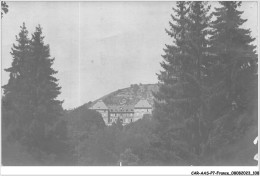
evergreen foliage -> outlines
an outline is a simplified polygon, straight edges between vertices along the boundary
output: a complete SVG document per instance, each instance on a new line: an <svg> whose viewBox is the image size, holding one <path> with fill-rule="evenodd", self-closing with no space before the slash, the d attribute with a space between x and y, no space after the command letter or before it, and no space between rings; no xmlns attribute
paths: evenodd
<svg viewBox="0 0 260 176"><path fill-rule="evenodd" d="M165 150L171 151L175 151L176 158L186 164L202 152L202 144L206 137L205 133L207 129L206 110L206 103L204 100L207 90L205 83L207 78L208 72L205 68L208 63L207 59L209 42L207 38L209 30L209 23L212 16L208 14L210 7L206 2L177 2L176 9L174 9L176 15L172 16L173 22L170 21L171 31L165 30L173 39L173 45L171 46L167 45L166 53L163 57L165 61L161 64L164 70L158 77L160 82L160 90L155 96L156 100L154 114L163 127L158 131L163 132L160 138L167 143L164 145L169 147ZM163 119L171 119L164 123Z"/></svg>
<svg viewBox="0 0 260 176"><path fill-rule="evenodd" d="M166 31L168 35L173 38L173 45L166 45L165 54L163 56L164 60L161 64L164 70L158 75L159 83L159 92L154 95L156 99L155 104L155 109L153 113L154 116L160 123L158 130L158 136L161 140L157 141L154 145L157 151L155 153L161 152L161 154L155 158L157 158L164 160L164 163L168 165L171 164L175 165L181 160L179 156L188 151L188 143L182 139L186 135L184 128L185 120L185 116L187 111L185 108L188 103L184 93L184 81L185 77L184 74L190 65L186 64L187 67L183 67L184 63L190 63L189 57L186 51L187 49L186 41L188 40L188 34L189 18L188 20L189 5L188 3L183 1L183 2L176 2L176 8L172 8L175 14L171 16L173 22L169 22L171 29Z"/></svg>
<svg viewBox="0 0 260 176"><path fill-rule="evenodd" d="M24 23L18 37L16 37L18 44L13 46L11 53L14 59L10 68L5 70L10 73L10 78L7 84L3 86L4 92L3 106L6 111L3 118L5 123L11 121L12 129L10 135L14 141L19 141L33 157L34 157L43 165L52 165L54 162L59 163L59 158L61 159L65 153L69 153L69 148L67 143L66 124L62 117L63 110L61 106L62 102L56 99L60 92L60 88L58 85L57 80L54 76L57 72L52 67L54 59L50 58L49 46L44 44L41 28L40 26L36 27L36 30L32 36L32 39L28 39L28 32Z"/></svg>
<svg viewBox="0 0 260 176"><path fill-rule="evenodd" d="M212 94L210 98L210 108L211 117L214 129L211 133L211 144L209 143L210 148L213 148L217 150L225 150L225 146L233 144L243 137L248 130L257 124L257 55L255 50L255 46L251 44L255 39L250 36L250 30L241 27L247 20L242 19L240 15L244 12L238 10L242 2L220 2L221 6L220 8L216 8L214 13L216 20L212 22L212 27L213 29L211 39L211 52L214 57L214 63L212 67L211 86ZM258 136L256 132L254 136Z"/></svg>
<svg viewBox="0 0 260 176"><path fill-rule="evenodd" d="M217 8L215 14L216 20L212 22L213 31L211 39L212 43L212 52L215 56L215 60L216 64L214 65L215 73L214 81L216 86L224 92L224 96L227 101L229 105L225 106L231 109L232 107L232 102L236 104L236 107L242 110L248 109L247 102L249 101L246 96L246 94L251 87L251 82L256 80L257 76L257 57L255 49L257 47L251 44L255 39L251 37L249 29L244 29L240 26L248 20L241 19L241 15L243 12L238 10L238 9L242 2L219 2L223 7Z"/></svg>
<svg viewBox="0 0 260 176"><path fill-rule="evenodd" d="M13 44L12 50L11 54L13 58L12 64L10 68L5 69L5 71L9 72L9 76L10 76L9 80L7 84L3 86L4 97L2 99L3 106L2 117L2 122L3 135L7 131L4 129L10 127L11 132L7 134L9 139L17 140L21 140L22 136L24 136L25 131L24 130L28 128L27 123L21 117L28 118L27 109L28 105L29 107L29 102L27 101L28 95L26 88L28 84L26 77L27 73L27 66L26 64L28 60L29 54L30 56L29 49L29 45L28 32L26 28L24 22L22 27L21 25L21 30L18 36L16 36L17 45Z"/></svg>
<svg viewBox="0 0 260 176"><path fill-rule="evenodd" d="M166 31L173 40L173 45L166 45L164 60L161 65L163 69L158 76L160 87L158 93L155 93L155 108L153 115L159 122L158 134L159 139L154 148L158 152L170 156L168 160L163 156L165 163L171 163L175 165L179 163L183 165L189 164L196 165L200 165L204 163L211 154L217 152L216 150L224 150L227 145L236 142L239 138L243 137L246 132L257 121L257 97L257 57L254 46L250 43L255 40L250 36L250 30L241 29L241 26L246 20L241 19L242 12L236 9L241 5L241 2L220 2L222 7L216 9L215 13L209 14L210 6L205 2L198 2L177 2L174 9L175 15L172 15L173 22L170 22L171 29ZM213 14L217 20L211 21Z"/></svg>
<svg viewBox="0 0 260 176"><path fill-rule="evenodd" d="M9 7L5 1L1 1L1 17L2 19L4 13L5 15L8 11L8 7Z"/></svg>

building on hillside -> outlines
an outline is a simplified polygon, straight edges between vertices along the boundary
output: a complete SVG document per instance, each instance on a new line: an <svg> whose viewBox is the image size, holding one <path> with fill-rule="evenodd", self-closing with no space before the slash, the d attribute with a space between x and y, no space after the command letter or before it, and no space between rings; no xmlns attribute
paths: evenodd
<svg viewBox="0 0 260 176"><path fill-rule="evenodd" d="M148 102L146 99L141 99L134 107L135 121L139 119L144 118L142 117L146 114L152 114L152 107Z"/></svg>
<svg viewBox="0 0 260 176"><path fill-rule="evenodd" d="M93 105L91 106L93 107L89 108L95 110L101 114L106 125L112 125L112 123L115 123L118 119L121 120L123 125L125 125L143 118L143 116L148 114L149 116L152 112L152 107L148 102L146 99L142 99L139 101L134 105L108 105L108 106L101 100L100 100Z"/></svg>
<svg viewBox="0 0 260 176"><path fill-rule="evenodd" d="M111 124L116 122L119 118L122 121L123 125L133 122L134 118L134 106L128 105L123 106L111 105L113 106L109 106L109 111L108 115L109 117L109 121L108 125L112 125Z"/></svg>
<svg viewBox="0 0 260 176"><path fill-rule="evenodd" d="M102 115L103 119L106 124L109 122L108 115L109 110L108 108L102 100L98 100L94 105L89 108L95 110L98 112Z"/></svg>

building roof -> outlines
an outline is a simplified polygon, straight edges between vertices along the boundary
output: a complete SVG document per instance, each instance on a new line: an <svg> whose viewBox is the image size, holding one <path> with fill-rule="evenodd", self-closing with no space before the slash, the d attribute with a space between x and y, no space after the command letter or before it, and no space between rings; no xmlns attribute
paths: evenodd
<svg viewBox="0 0 260 176"><path fill-rule="evenodd" d="M124 105L120 106L116 105L112 105L108 107L110 108L109 109L110 113L133 113L134 111L134 106L130 105Z"/></svg>
<svg viewBox="0 0 260 176"><path fill-rule="evenodd" d="M108 108L102 100L98 100L98 102L97 102L93 105L92 106L90 109L99 110L108 110Z"/></svg>
<svg viewBox="0 0 260 176"><path fill-rule="evenodd" d="M139 109L145 108L144 109L150 108L149 109L153 107L148 103L148 101L144 99L142 99L138 102L137 103L134 107L134 108Z"/></svg>

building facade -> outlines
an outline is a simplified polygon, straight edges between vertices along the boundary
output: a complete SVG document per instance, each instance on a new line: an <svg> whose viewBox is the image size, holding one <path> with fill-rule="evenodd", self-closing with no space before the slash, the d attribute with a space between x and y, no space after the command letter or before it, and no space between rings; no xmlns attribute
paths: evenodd
<svg viewBox="0 0 260 176"><path fill-rule="evenodd" d="M109 110L108 108L102 100L97 101L93 106L92 105L90 109L91 109L95 110L101 114L105 123L107 124L108 120L108 114Z"/></svg>
<svg viewBox="0 0 260 176"><path fill-rule="evenodd" d="M147 100L143 99L139 101L134 107L135 121L140 119L143 118L144 115L147 114L152 114L152 107L148 102Z"/></svg>
<svg viewBox="0 0 260 176"><path fill-rule="evenodd" d="M95 110L101 114L106 125L113 125L111 124L116 123L117 120L121 120L123 125L126 125L132 122L134 122L140 119L142 119L145 114L151 114L152 112L152 107L148 102L147 100L143 99L142 99L134 105L106 105L101 99L89 108Z"/></svg>

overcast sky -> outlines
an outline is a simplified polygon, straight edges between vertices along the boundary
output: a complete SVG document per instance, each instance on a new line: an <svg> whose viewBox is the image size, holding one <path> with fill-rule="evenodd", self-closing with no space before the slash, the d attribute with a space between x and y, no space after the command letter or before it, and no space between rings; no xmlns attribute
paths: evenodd
<svg viewBox="0 0 260 176"><path fill-rule="evenodd" d="M63 108L74 108L87 102L92 101L106 94L119 89L124 88L136 83L157 83L157 74L161 69L159 64L162 60L163 49L165 44L171 41L163 29L168 28L168 23L174 2L8 2L9 8L9 12L2 18L2 85L7 83L9 76L3 69L10 67L12 60L10 53L12 44L20 30L19 25L20 27L24 21L30 33L34 32L36 25L40 24L43 28L43 33L45 36L45 43L50 45L51 56L56 58L53 66L58 72L57 77L62 88L62 92L58 99L65 100ZM244 2L241 8L245 13L241 16L248 20L244 26L251 29L253 38L257 36L257 2ZM217 3L211 2L213 8Z"/></svg>

